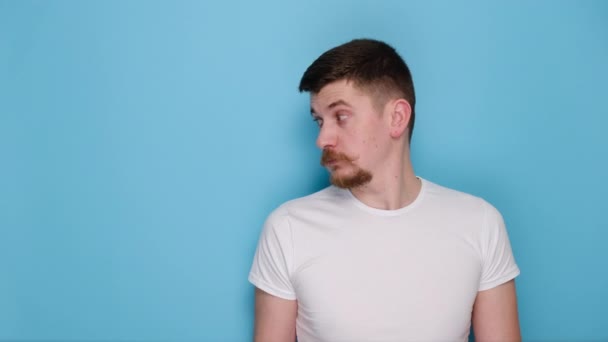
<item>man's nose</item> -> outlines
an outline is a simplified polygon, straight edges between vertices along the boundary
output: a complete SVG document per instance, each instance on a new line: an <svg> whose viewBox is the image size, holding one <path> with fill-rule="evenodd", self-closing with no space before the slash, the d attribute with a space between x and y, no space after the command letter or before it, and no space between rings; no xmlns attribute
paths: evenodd
<svg viewBox="0 0 608 342"><path fill-rule="evenodd" d="M335 148L337 141L337 135L334 129L328 126L324 126L320 128L320 130L316 142L317 147L322 150L328 148Z"/></svg>

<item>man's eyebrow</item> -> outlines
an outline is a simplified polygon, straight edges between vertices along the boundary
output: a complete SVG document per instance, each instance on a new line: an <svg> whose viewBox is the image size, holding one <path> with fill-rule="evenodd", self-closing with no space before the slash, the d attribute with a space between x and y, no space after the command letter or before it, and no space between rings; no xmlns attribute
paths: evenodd
<svg viewBox="0 0 608 342"><path fill-rule="evenodd" d="M340 99L340 100L335 101L328 105L327 108L330 109L342 105L349 107L351 107L351 105L347 102L343 100ZM313 107L311 107L310 111L312 116L314 117L318 116L317 115Z"/></svg>
<svg viewBox="0 0 608 342"><path fill-rule="evenodd" d="M327 108L330 109L340 105L345 105L343 106L351 107L351 105L345 101L343 100L338 100L336 101L331 103Z"/></svg>

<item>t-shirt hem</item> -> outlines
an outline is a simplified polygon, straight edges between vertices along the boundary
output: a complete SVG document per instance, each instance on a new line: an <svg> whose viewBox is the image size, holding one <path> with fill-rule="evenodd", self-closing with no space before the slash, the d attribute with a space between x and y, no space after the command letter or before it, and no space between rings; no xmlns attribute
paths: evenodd
<svg viewBox="0 0 608 342"><path fill-rule="evenodd" d="M517 266L511 270L501 277L498 278L494 280L483 284L479 287L478 291L483 291L488 290L503 284L513 279L519 275L520 271L518 267Z"/></svg>
<svg viewBox="0 0 608 342"><path fill-rule="evenodd" d="M295 294L283 291L275 288L264 281L258 278L254 275L250 274L248 278L249 282L259 289L272 295L283 299L292 300L296 300Z"/></svg>

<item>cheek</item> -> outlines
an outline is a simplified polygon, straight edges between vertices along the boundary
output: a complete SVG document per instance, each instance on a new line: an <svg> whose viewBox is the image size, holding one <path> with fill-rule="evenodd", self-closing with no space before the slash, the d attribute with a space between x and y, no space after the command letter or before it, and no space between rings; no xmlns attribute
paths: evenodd
<svg viewBox="0 0 608 342"><path fill-rule="evenodd" d="M379 149L379 146L377 137L373 135L371 135L362 141L363 146L366 148L366 149L375 151Z"/></svg>
<svg viewBox="0 0 608 342"><path fill-rule="evenodd" d="M375 150L378 150L379 147L377 139L375 136L372 136L370 139L370 143L371 147Z"/></svg>

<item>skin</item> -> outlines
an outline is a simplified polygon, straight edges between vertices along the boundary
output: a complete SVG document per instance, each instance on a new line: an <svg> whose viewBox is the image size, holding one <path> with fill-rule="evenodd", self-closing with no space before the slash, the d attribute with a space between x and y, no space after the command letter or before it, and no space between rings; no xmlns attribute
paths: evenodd
<svg viewBox="0 0 608 342"><path fill-rule="evenodd" d="M256 288L255 297L255 315L254 342L275 342L296 341L296 329L297 301L284 299L274 296Z"/></svg>
<svg viewBox="0 0 608 342"><path fill-rule="evenodd" d="M389 100L378 113L379 109L371 97L345 80L329 84L311 98L311 108L313 117L319 123L320 129L316 144L321 149L328 149L346 154L355 161L351 163L339 162L329 167L332 176L347 177L355 174L357 168L361 168L370 172L374 176L368 184L351 189L352 193L361 201L374 208L391 210L401 208L411 203L419 193L421 186L420 180L416 178L410 160L406 128L411 115L411 108L408 102L403 99Z"/></svg>
<svg viewBox="0 0 608 342"><path fill-rule="evenodd" d="M472 319L473 328L476 341L484 342L501 341L521 341L521 336L518 317L515 281L513 280L488 290L478 292L473 308Z"/></svg>
<svg viewBox="0 0 608 342"><path fill-rule="evenodd" d="M352 177L361 169L372 173L372 179L368 183L350 189L354 196L367 205L378 209L393 210L407 206L415 200L421 190L421 182L415 175L411 162L407 128L411 115L411 108L408 102L401 98L388 99L384 105L378 106L367 93L344 79L327 85L317 94L311 95L311 113L320 128L316 144L321 150L329 150L347 155L351 161L339 160L326 165L333 177ZM479 292L473 305L472 322L476 341L521 341L517 309L515 284L513 280L489 290ZM295 330L297 311L297 301L281 299L256 289L255 341L295 341Z"/></svg>

